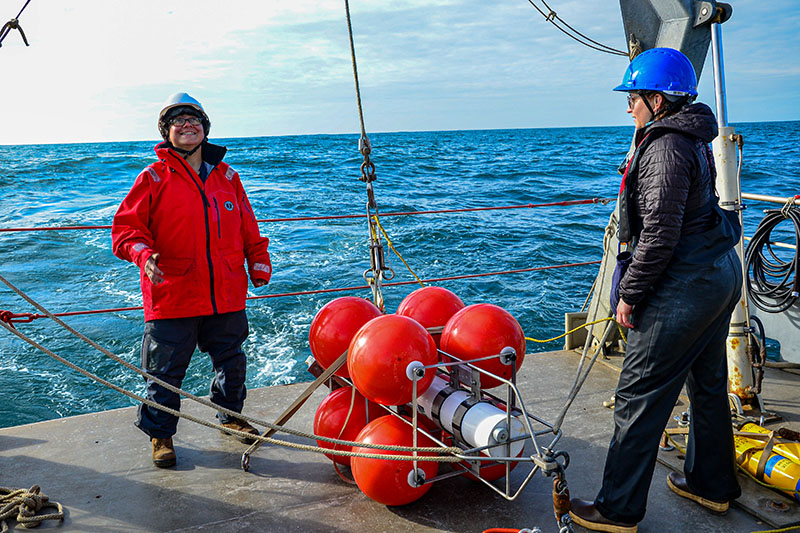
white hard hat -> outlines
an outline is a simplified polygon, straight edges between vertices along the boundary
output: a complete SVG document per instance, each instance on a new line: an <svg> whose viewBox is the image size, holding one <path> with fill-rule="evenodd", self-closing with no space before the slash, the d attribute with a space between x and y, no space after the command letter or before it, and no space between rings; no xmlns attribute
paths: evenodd
<svg viewBox="0 0 800 533"><path fill-rule="evenodd" d="M164 139L168 141L169 135L169 126L168 121L176 115L170 112L170 110L187 107L196 111L202 121L205 135L207 138L210 128L210 121L201 104L194 98L185 92L179 92L170 95L163 105L159 114L158 125L159 131Z"/></svg>
<svg viewBox="0 0 800 533"><path fill-rule="evenodd" d="M169 97L164 103L159 116L159 120L171 109L180 106L187 106L192 107L205 114L203 107L197 100L185 92L179 92L171 95Z"/></svg>

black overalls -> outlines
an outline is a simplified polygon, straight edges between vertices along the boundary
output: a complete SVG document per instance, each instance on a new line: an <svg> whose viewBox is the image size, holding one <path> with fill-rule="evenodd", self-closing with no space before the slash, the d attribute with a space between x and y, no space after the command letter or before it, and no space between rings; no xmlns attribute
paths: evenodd
<svg viewBox="0 0 800 533"><path fill-rule="evenodd" d="M615 428L606 460L602 487L595 501L598 510L609 519L625 523L638 523L645 515L647 496L656 462L659 441L685 382L691 403L690 430L684 469L688 485L692 492L710 500L727 501L737 498L741 492L736 478L732 429L727 393L726 339L732 312L739 301L742 284L741 264L733 247L740 238L739 220L718 208L716 194L711 194L712 200L706 208L714 210L716 223L707 231L692 235L682 235L669 265L643 301L636 305L632 317L635 328L629 331L627 348L616 394L614 419Z"/></svg>

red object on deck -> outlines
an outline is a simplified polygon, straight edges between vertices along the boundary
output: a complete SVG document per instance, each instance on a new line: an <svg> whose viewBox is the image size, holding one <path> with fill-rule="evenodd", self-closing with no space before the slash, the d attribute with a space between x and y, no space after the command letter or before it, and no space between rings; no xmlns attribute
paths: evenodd
<svg viewBox="0 0 800 533"><path fill-rule="evenodd" d="M371 401L368 406L367 401L358 391L354 391L353 387L348 386L339 388L330 393L319 405L315 414L313 426L314 434L330 438L352 441L356 438L368 421L377 418L385 413L384 409ZM351 451L351 446L335 444L321 440L317 440L318 445L323 448L336 450ZM350 466L351 461L350 457L328 454L324 454L330 459L339 464Z"/></svg>
<svg viewBox="0 0 800 533"><path fill-rule="evenodd" d="M463 301L451 291L441 287L429 286L417 289L404 298L397 310L397 314L409 317L417 321L425 328L443 327L454 314L465 307ZM431 335L439 348L441 333Z"/></svg>
<svg viewBox="0 0 800 533"><path fill-rule="evenodd" d="M357 332L350 343L347 361L348 370L354 385L366 398L384 405L401 405L412 401L413 391L413 382L408 373L409 364L432 365L438 363L438 353L432 337L419 323L408 317L396 315L384 315L370 321ZM430 386L435 374L434 369L427 369L423 377L417 381L417 396L421 395Z"/></svg>
<svg viewBox="0 0 800 533"><path fill-rule="evenodd" d="M413 502L425 495L431 487L430 483L415 487L408 483L413 470L413 461L389 460L353 457L351 461L352 473L359 488L370 498L385 505L399 506ZM413 446L413 428L395 415L385 415L367 424L360 433L356 440L363 443L404 446ZM428 481L437 475L439 463L430 461L420 462L416 463L423 473ZM387 455L407 455L411 456L411 452L403 452L370 448L354 447L353 452ZM417 447L436 447L434 442L419 432L417 432ZM419 455L435 455L429 453Z"/></svg>
<svg viewBox="0 0 800 533"><path fill-rule="evenodd" d="M519 369L524 359L526 344L524 333L518 322L509 312L498 306L491 304L475 304L466 307L458 312L447 322L442 333L441 344L442 351L464 360L469 360L499 354L505 346L512 347L516 352L516 368ZM512 366L503 364L498 357L474 363L478 367L488 371L505 379L510 379L512 374ZM481 389L493 388L500 384L498 380L481 374Z"/></svg>
<svg viewBox="0 0 800 533"><path fill-rule="evenodd" d="M312 321L309 332L309 343L311 351L317 361L323 368L327 368L346 351L355 333L365 324L374 318L381 316L381 311L370 301L356 297L342 297L329 302L319 310ZM346 364L336 371L336 375L349 378Z"/></svg>

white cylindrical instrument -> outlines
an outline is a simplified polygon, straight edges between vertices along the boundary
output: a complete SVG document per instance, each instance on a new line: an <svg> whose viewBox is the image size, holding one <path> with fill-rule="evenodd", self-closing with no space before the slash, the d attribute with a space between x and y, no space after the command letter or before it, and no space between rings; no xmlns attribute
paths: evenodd
<svg viewBox="0 0 800 533"><path fill-rule="evenodd" d="M425 393L418 398L418 404L423 414L432 420L442 429L450 433L458 440L464 442L473 447L489 447L486 451L490 456L501 457L509 455L505 445L510 439L525 435L524 424L516 417L511 417L511 427L508 426L506 412L487 401L475 401L467 391L450 387L447 381L437 376ZM524 446L524 440L518 440L511 443L510 456L514 457L520 454Z"/></svg>

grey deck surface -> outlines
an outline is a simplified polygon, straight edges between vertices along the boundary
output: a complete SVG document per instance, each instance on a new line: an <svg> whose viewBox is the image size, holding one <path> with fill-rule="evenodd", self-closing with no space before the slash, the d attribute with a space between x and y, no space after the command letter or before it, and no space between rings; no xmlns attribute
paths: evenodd
<svg viewBox="0 0 800 533"><path fill-rule="evenodd" d="M265 445L252 455L250 473L240 470L240 457L246 446L209 428L181 420L175 440L179 465L169 470L152 466L148 438L131 424L135 415L133 407L4 429L0 429L0 486L22 488L38 484L46 495L66 506L65 522L45 522L36 531L177 531L430 532L434 531L479 532L492 527L518 528L540 526L543 532L557 531L552 512L552 480L538 473L516 501L510 502L479 483L460 477L437 481L423 498L404 507L389 507L376 503L340 479L324 455ZM575 402L563 426L564 436L557 447L571 454L567 477L572 496L590 499L596 495L612 430L612 411L601 404L611 397L618 375L610 366L597 364ZM769 525L735 506L724 516L716 516L671 492L664 483L669 469L658 463L649 495L648 513L638 530L642 532L745 532L770 529ZM528 355L520 373L519 384L530 412L552 422L563 404L574 377L578 356L573 352L548 352ZM273 420L301 393L306 384L250 390L244 412L255 417ZM764 395L769 407L799 420L797 377L771 370ZM325 395L319 390L290 422L290 426L310 432L315 408ZM209 409L184 400L183 411L213 419ZM288 441L305 442L296 436L278 435ZM523 475L517 467L511 478L517 480ZM769 491L767 496L777 500L782 497ZM25 531L12 521L12 530Z"/></svg>

